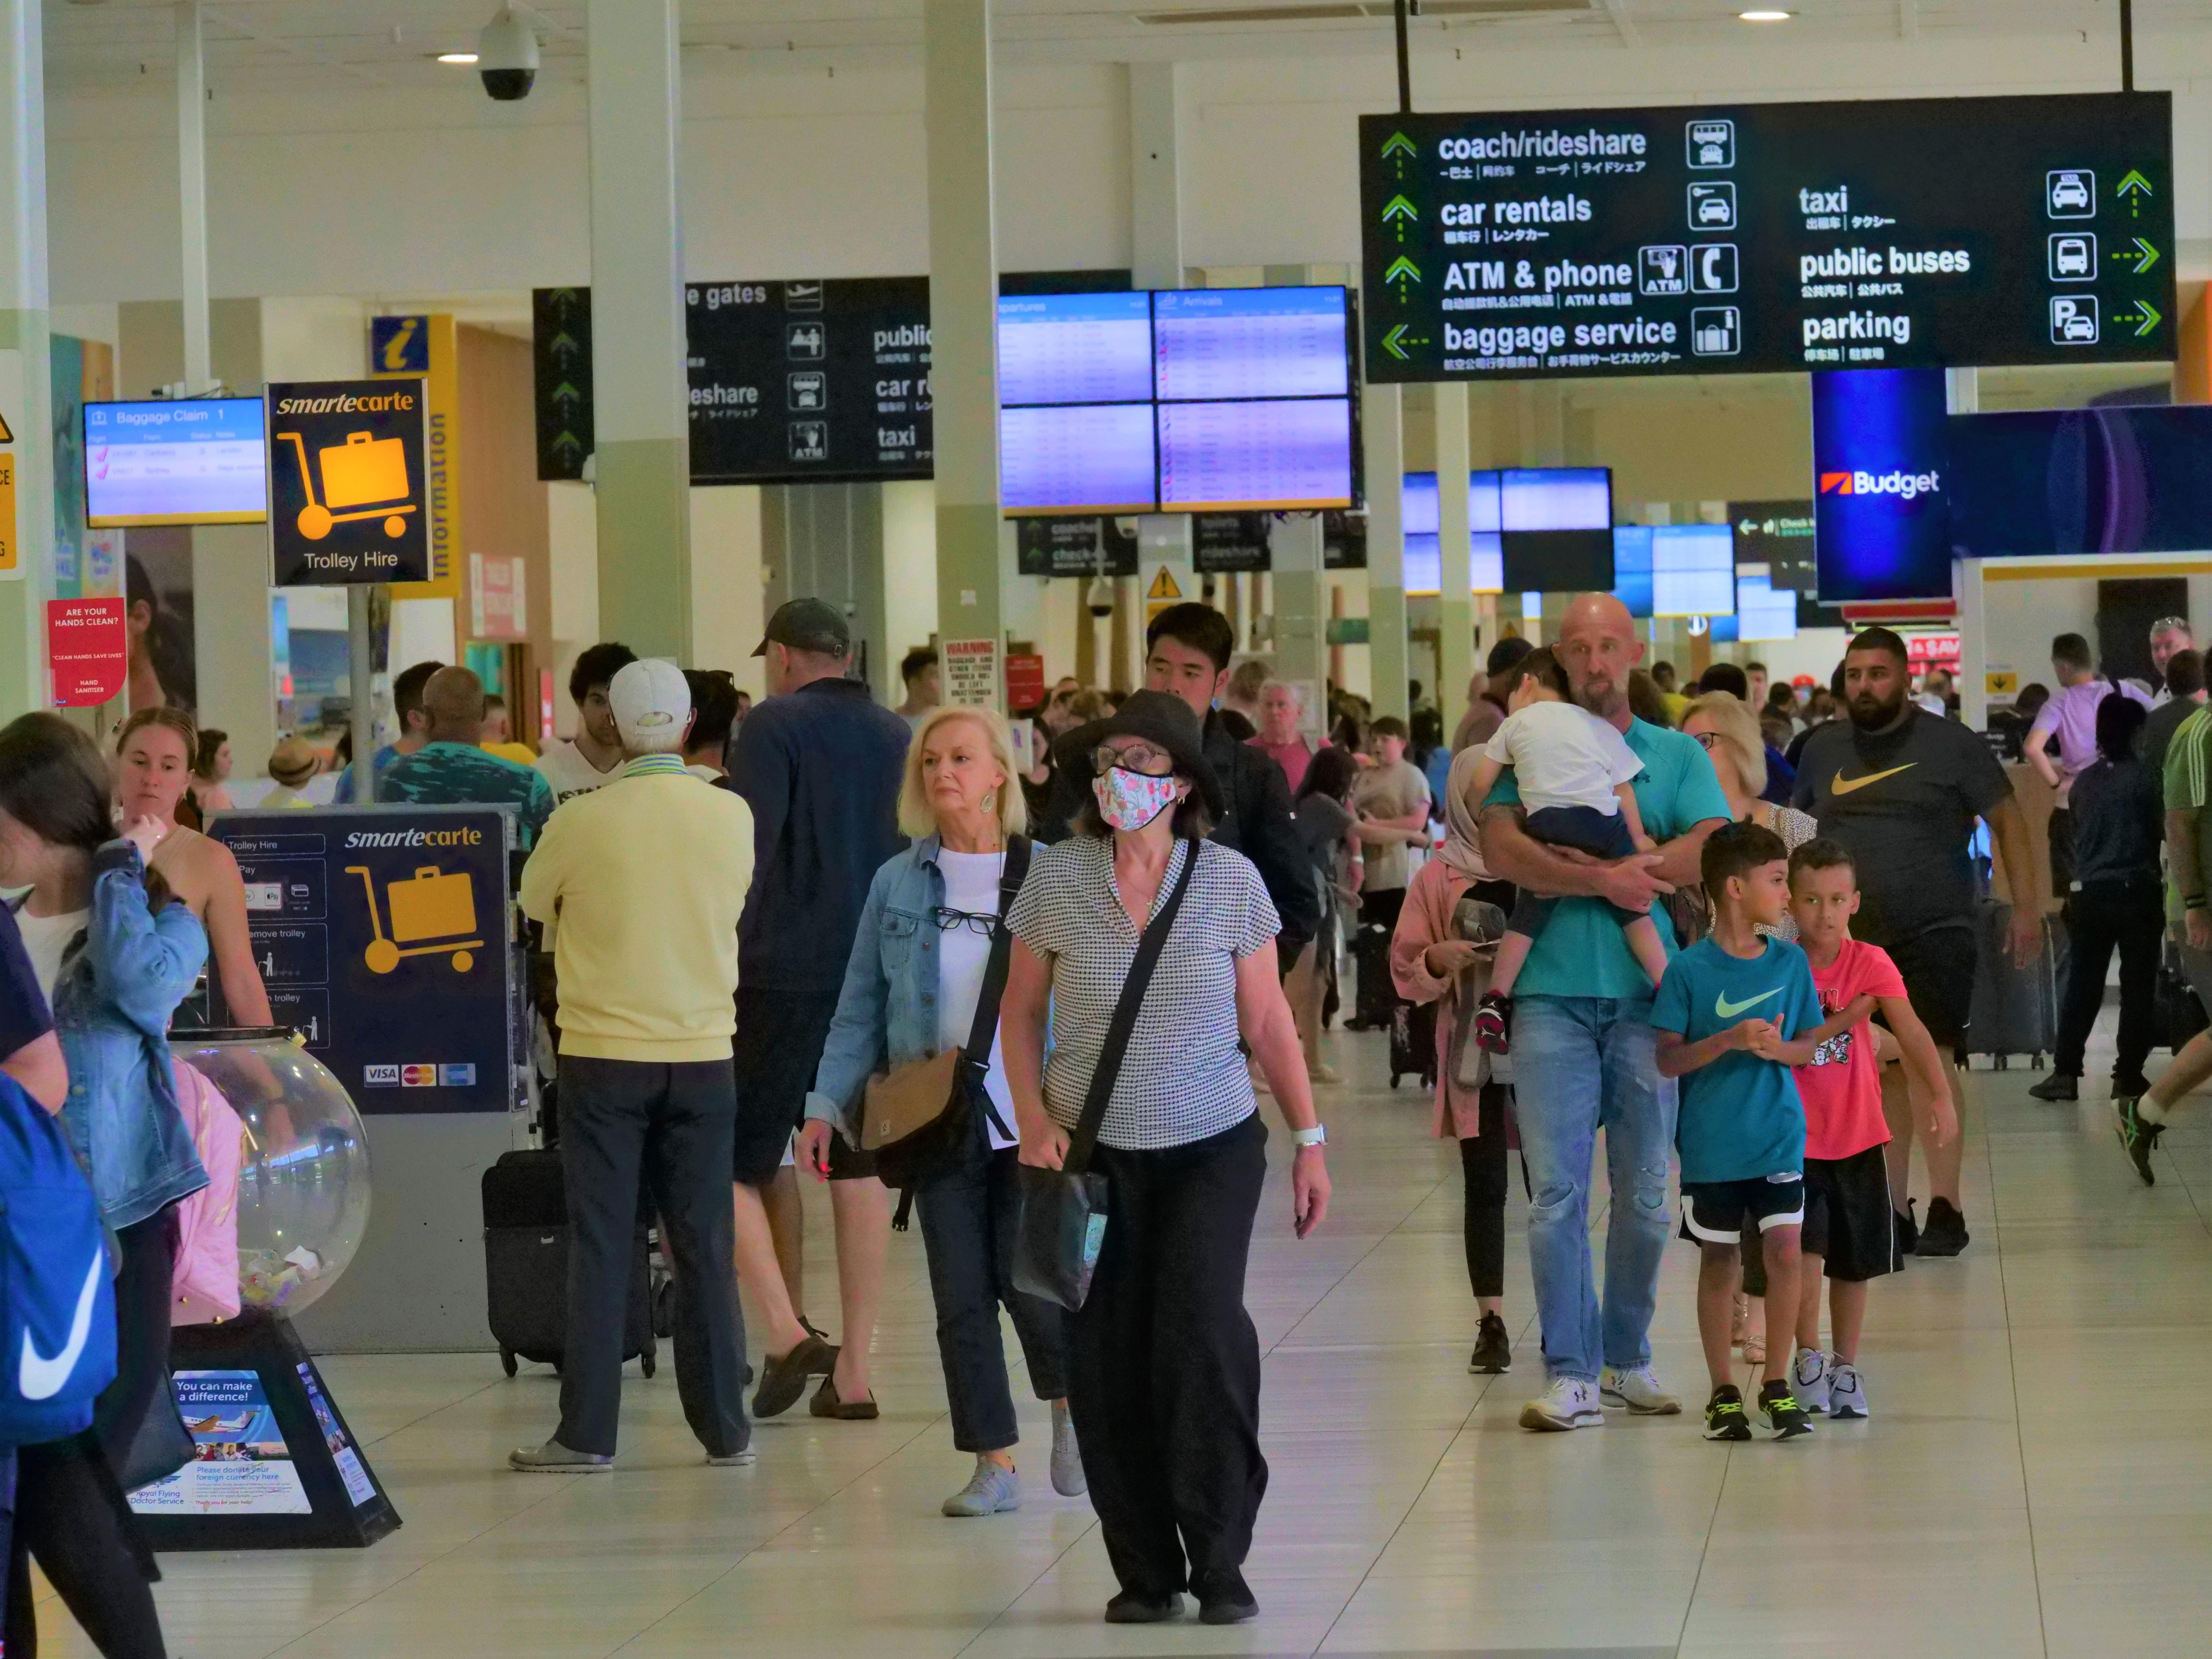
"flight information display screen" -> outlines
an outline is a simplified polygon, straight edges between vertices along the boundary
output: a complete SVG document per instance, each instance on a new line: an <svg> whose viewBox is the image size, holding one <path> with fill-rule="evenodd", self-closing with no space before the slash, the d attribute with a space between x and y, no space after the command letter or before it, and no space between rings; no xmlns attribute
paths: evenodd
<svg viewBox="0 0 2212 1659"><path fill-rule="evenodd" d="M1154 294L1153 354L1156 394L1161 400L1207 400L1256 398L1346 397L1350 390L1346 290L1331 286L1277 289L1164 290Z"/></svg>
<svg viewBox="0 0 2212 1659"><path fill-rule="evenodd" d="M1692 525L1656 526L1651 529L1652 613L1657 617L1717 616L1734 615L1736 606L1733 536L1728 526Z"/></svg>
<svg viewBox="0 0 2212 1659"><path fill-rule="evenodd" d="M1163 511L1291 510L1348 506L1352 497L1349 405L1344 398L1158 404L1159 505Z"/></svg>
<svg viewBox="0 0 2212 1659"><path fill-rule="evenodd" d="M1000 464L1002 509L1008 514L1151 513L1157 507L1152 405L1147 404L1007 407L1000 410Z"/></svg>
<svg viewBox="0 0 2212 1659"><path fill-rule="evenodd" d="M2166 92L1363 117L1360 123L1367 374L1380 382L2172 360L2176 356L2172 102Z"/></svg>
<svg viewBox="0 0 2212 1659"><path fill-rule="evenodd" d="M85 493L88 526L94 528L262 522L266 519L268 492L263 402L259 398L87 404L83 404Z"/></svg>
<svg viewBox="0 0 2212 1659"><path fill-rule="evenodd" d="M1002 406L1149 402L1153 397L1153 346L1150 294L1137 292L1001 296L998 305L1000 397Z"/></svg>

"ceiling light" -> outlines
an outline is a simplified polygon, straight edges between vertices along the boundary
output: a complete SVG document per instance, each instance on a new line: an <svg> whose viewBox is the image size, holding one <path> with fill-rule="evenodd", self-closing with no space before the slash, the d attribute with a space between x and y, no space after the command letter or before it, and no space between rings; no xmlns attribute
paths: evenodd
<svg viewBox="0 0 2212 1659"><path fill-rule="evenodd" d="M1743 11L1739 14L1740 21L1755 23L1771 23L1789 21L1794 15L1790 11L1771 9L1756 9Z"/></svg>
<svg viewBox="0 0 2212 1659"><path fill-rule="evenodd" d="M454 65L474 65L479 62L479 54L471 51L458 51L437 54L435 61L441 64Z"/></svg>

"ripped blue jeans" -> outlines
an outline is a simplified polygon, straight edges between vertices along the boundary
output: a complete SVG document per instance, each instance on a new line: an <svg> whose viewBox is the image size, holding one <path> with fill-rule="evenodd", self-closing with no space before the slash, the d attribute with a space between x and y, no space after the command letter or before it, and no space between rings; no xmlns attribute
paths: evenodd
<svg viewBox="0 0 2212 1659"><path fill-rule="evenodd" d="M1677 1085L1657 1074L1650 1000L1531 995L1516 999L1511 1037L1516 1078L1516 1117L1531 1192L1529 1250L1547 1375L1595 1382L1601 1364L1626 1369L1647 1364L1661 1260L1672 1230L1667 1182L1676 1124ZM1596 1133L1605 1128L1610 1194L1602 1305L1595 1282L1589 1227L1590 1185Z"/></svg>

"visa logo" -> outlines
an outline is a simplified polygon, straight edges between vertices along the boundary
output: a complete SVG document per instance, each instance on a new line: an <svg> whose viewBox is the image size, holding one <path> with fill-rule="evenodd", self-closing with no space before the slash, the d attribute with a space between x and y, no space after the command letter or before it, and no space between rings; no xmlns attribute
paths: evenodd
<svg viewBox="0 0 2212 1659"><path fill-rule="evenodd" d="M1939 472L1913 474L1897 471L1877 475L1864 471L1822 472L1818 479L1820 495L1891 495L1909 501L1922 495L1935 493L1941 489Z"/></svg>

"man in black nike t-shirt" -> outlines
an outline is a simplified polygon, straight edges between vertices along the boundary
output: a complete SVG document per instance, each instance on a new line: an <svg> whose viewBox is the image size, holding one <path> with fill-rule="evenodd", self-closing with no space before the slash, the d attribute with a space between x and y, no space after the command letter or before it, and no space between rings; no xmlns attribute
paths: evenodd
<svg viewBox="0 0 2212 1659"><path fill-rule="evenodd" d="M1929 714L1910 701L1906 648L1894 632L1876 627L1853 635L1843 667L1846 719L1817 729L1805 744L1794 804L1818 817L1821 833L1845 845L1856 860L1863 903L1851 927L1854 937L1881 946L1896 961L1912 1006L1940 1048L1960 1060L1977 965L1976 889L1968 847L1977 817L1988 820L2013 891L2011 949L2022 967L2041 949L2041 907L2027 823L2001 765L1982 738L1958 722ZM1960 1205L1960 1141L1926 1148L1932 1203L1917 1254L1956 1255L1968 1240ZM1887 1153L1893 1204L1905 1197L1913 1127L1900 1081L1885 1069L1885 1105L1893 1133ZM1913 1228L1905 1205L1897 1203L1901 1241ZM1963 1105L1966 1096L1954 1079L1953 1099Z"/></svg>

